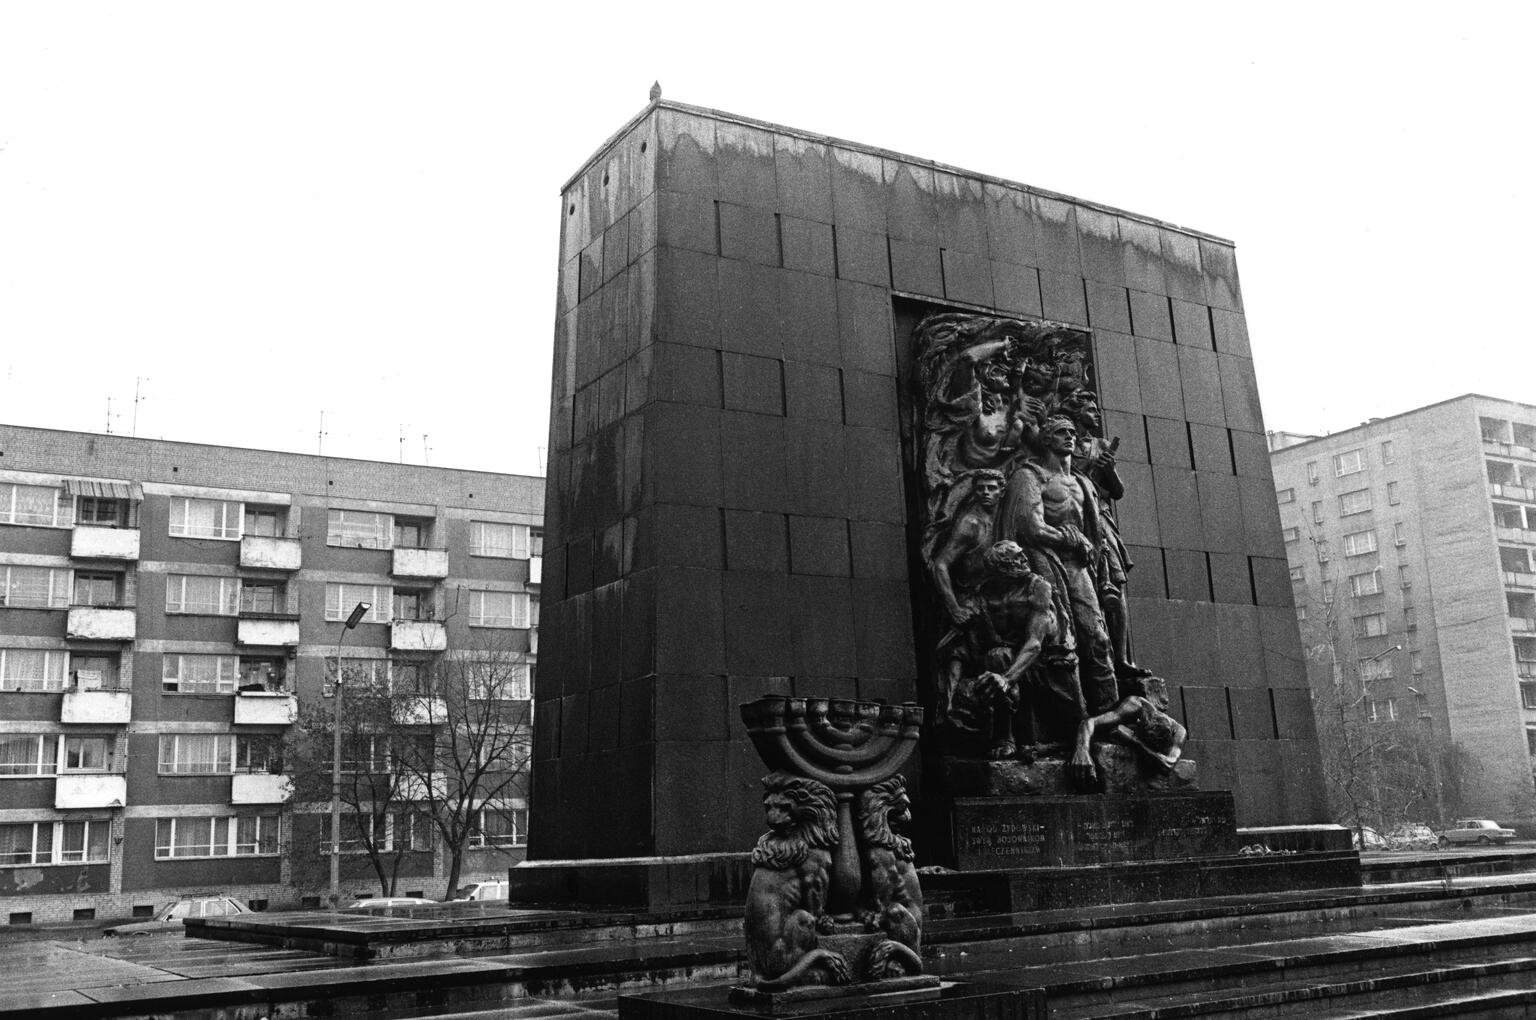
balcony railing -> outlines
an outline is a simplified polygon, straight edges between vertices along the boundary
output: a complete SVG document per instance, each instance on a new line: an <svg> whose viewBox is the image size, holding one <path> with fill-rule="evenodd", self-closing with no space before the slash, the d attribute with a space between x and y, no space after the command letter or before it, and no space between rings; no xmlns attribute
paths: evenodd
<svg viewBox="0 0 1536 1020"><path fill-rule="evenodd" d="M292 797L292 780L284 775L265 772L253 772L251 773L236 773L232 778L231 800L232 804L274 804L287 802Z"/></svg>
<svg viewBox="0 0 1536 1020"><path fill-rule="evenodd" d="M442 549L404 548L393 549L392 575L403 577L440 579L448 575L449 563L447 551Z"/></svg>
<svg viewBox="0 0 1536 1020"><path fill-rule="evenodd" d="M1512 630L1517 633L1525 633L1536 634L1536 618L1532 618L1516 616L1510 616L1510 626Z"/></svg>
<svg viewBox="0 0 1536 1020"><path fill-rule="evenodd" d="M1496 535L1499 541L1530 544L1536 544L1536 530L1520 528L1496 526Z"/></svg>
<svg viewBox="0 0 1536 1020"><path fill-rule="evenodd" d="M93 559L134 560L139 559L140 541L140 530L136 528L123 528L86 525L75 525L71 540L71 556L76 558Z"/></svg>
<svg viewBox="0 0 1536 1020"><path fill-rule="evenodd" d="M131 716L131 693L125 689L76 689L64 691L61 710L61 722L67 724L98 724L123 725L129 723Z"/></svg>
<svg viewBox="0 0 1536 1020"><path fill-rule="evenodd" d="M1536 460L1536 449L1520 444L1505 441L1484 436L1483 443L1485 451L1494 454L1519 459Z"/></svg>
<svg viewBox="0 0 1536 1020"><path fill-rule="evenodd" d="M244 645L269 646L297 646L300 642L300 624L297 617L286 614L254 614L242 613L237 625L237 642Z"/></svg>
<svg viewBox="0 0 1536 1020"><path fill-rule="evenodd" d="M298 538L247 535L241 538L240 553L240 566L246 568L295 571L300 569L302 561L302 546Z"/></svg>
<svg viewBox="0 0 1536 1020"><path fill-rule="evenodd" d="M393 711L396 723L403 725L427 725L445 722L447 711L444 699L439 698L417 697L402 700L395 705Z"/></svg>
<svg viewBox="0 0 1536 1020"><path fill-rule="evenodd" d="M93 774L63 774L56 777L54 809L109 808L119 808L127 805L126 778L123 774L97 773Z"/></svg>
<svg viewBox="0 0 1536 1020"><path fill-rule="evenodd" d="M404 651L445 651L447 646L445 625L440 622L395 620L391 625L390 647L395 650Z"/></svg>
<svg viewBox="0 0 1536 1020"><path fill-rule="evenodd" d="M1536 502L1536 490L1516 484L1503 484L1495 482L1490 482L1490 487L1494 496L1507 499L1521 500L1527 502Z"/></svg>
<svg viewBox="0 0 1536 1020"><path fill-rule="evenodd" d="M1503 571L1503 580L1506 586L1525 588L1536 588L1536 573L1517 571Z"/></svg>
<svg viewBox="0 0 1536 1020"><path fill-rule="evenodd" d="M529 563L529 579L528 583L531 585L541 585L542 581L542 556L531 556Z"/></svg>
<svg viewBox="0 0 1536 1020"><path fill-rule="evenodd" d="M66 636L71 639L129 641L136 639L136 611L131 608L114 608L94 606L73 606L68 609Z"/></svg>
<svg viewBox="0 0 1536 1020"><path fill-rule="evenodd" d="M275 725L284 726L293 724L297 717L297 699L295 695L285 692L240 690L235 698L234 721L235 725Z"/></svg>

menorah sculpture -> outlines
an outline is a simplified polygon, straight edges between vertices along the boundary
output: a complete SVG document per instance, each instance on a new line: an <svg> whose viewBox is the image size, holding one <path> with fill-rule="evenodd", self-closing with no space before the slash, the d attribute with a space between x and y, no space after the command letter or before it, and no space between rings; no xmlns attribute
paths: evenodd
<svg viewBox="0 0 1536 1020"><path fill-rule="evenodd" d="M938 983L936 978L921 975L922 900L911 844L893 828L910 820L910 805L899 770L916 746L924 714L920 707L841 699L767 696L741 706L741 714L756 749L773 772L763 779L768 830L755 847L745 921L748 955L756 984L746 995L777 992L804 985L841 985L880 981L908 987Z"/></svg>

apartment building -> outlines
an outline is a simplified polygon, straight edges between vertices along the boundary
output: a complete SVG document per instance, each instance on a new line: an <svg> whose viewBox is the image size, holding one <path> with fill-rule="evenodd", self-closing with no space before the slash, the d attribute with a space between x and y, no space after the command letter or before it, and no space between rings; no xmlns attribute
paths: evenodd
<svg viewBox="0 0 1536 1020"><path fill-rule="evenodd" d="M1467 394L1320 438L1272 432L1271 457L1291 577L1314 693L1334 683L1339 664L1359 677L1363 691L1357 708L1372 722L1416 721L1443 752L1452 749L1469 764L1458 786L1461 801L1444 805L1450 815L1493 817L1531 834L1536 830L1536 794L1532 782L1532 756L1536 754L1536 406Z"/></svg>
<svg viewBox="0 0 1536 1020"><path fill-rule="evenodd" d="M280 752L303 703L329 703L339 644L346 678L364 672L376 683L397 683L440 657L495 643L515 664L507 698L529 699L536 660L544 482L539 478L0 425L0 912L13 924L140 915L179 895L220 892L260 907L316 902L323 893L328 805L294 803ZM522 856L527 814L524 787L483 807L464 864L464 879L498 875ZM391 835L410 842L400 893L443 894L444 852L427 831ZM348 847L342 896L378 893L372 873ZM342 643L343 622L360 601L371 608Z"/></svg>

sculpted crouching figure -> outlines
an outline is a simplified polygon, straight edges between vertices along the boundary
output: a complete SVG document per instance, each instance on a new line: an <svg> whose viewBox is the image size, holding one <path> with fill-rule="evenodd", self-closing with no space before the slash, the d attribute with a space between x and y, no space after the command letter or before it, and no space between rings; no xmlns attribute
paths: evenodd
<svg viewBox="0 0 1536 1020"><path fill-rule="evenodd" d="M844 984L850 981L849 965L839 953L818 946L818 935L831 929L831 919L824 914L834 846L838 843L836 797L829 788L817 781L776 772L764 778L764 808L769 831L760 838L752 856L753 872L747 896L745 928L749 962L759 989L772 990L804 984Z"/></svg>

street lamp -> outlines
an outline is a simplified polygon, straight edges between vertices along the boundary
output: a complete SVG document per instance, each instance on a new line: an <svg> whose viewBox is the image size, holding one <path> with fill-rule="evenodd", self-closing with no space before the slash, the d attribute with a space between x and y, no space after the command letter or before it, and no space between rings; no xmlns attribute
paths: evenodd
<svg viewBox="0 0 1536 1020"><path fill-rule="evenodd" d="M358 602L344 623L344 627L338 639L336 655L336 675L333 687L333 748L332 779L330 877L329 899L334 910L339 905L339 851L341 775L340 771L341 749L341 714L343 683L341 651L346 635L356 627L366 613L372 608L371 603Z"/></svg>

